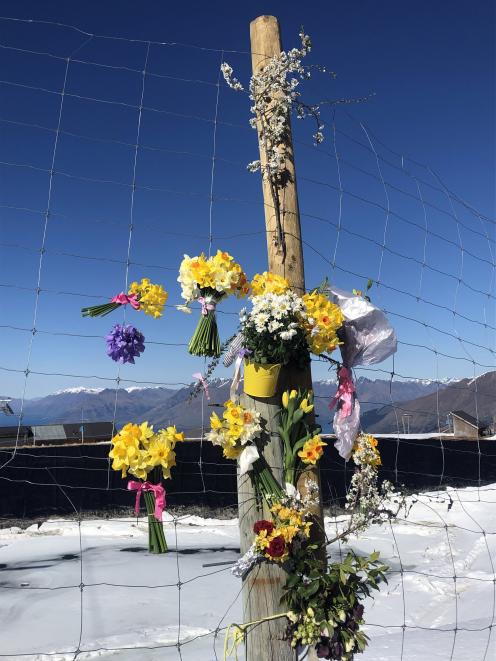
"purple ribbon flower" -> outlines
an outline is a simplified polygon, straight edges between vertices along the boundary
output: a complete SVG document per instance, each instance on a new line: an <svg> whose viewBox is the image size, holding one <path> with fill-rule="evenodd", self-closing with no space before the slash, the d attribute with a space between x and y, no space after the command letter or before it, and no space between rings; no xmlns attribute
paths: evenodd
<svg viewBox="0 0 496 661"><path fill-rule="evenodd" d="M139 356L145 350L144 339L144 335L132 325L116 324L105 338L107 345L107 355L113 360L122 364L127 363L135 364L134 358Z"/></svg>

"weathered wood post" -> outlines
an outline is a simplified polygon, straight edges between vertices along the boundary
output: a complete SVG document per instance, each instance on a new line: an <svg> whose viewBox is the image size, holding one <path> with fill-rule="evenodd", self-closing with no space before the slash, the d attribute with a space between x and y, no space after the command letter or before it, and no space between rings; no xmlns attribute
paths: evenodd
<svg viewBox="0 0 496 661"><path fill-rule="evenodd" d="M276 193L283 243L279 229L273 190L267 181L263 181L263 190L268 256L268 269L272 272L285 277L292 288L303 294L305 290L303 255L296 181L290 126L288 117L287 143L285 149L287 170L289 175L287 184ZM254 621L285 611L285 607L280 602L286 574L279 566L263 563L249 573L243 584L244 622ZM279 381L277 395L270 399L259 399L242 395L242 403L259 411L267 422L269 441L264 450L264 454L277 479L282 483L282 454L281 443L276 431L282 392L289 388L311 388L311 366L304 370L285 371ZM283 639L287 624L285 617L256 626L247 636L246 661L291 661L296 657L288 641ZM266 64L268 59L281 51L281 40L278 20L272 16L261 16L250 23L250 29L253 73L258 72ZM249 476L245 475L238 480L238 492L241 554L245 553L253 542L253 523L261 518L270 518L270 514L256 499ZM316 539L324 540L321 498L313 511L314 519L313 534ZM311 468L302 475L298 485L300 492L304 494L309 479L318 483L320 495L320 480L318 468ZM265 163L265 154L259 132L260 162Z"/></svg>

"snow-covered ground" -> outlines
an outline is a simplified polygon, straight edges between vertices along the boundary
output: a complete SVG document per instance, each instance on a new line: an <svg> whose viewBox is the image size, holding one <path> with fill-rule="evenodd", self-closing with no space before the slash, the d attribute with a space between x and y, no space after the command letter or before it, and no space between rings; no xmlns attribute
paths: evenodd
<svg viewBox="0 0 496 661"><path fill-rule="evenodd" d="M65 660L74 658L76 649L82 650L77 659L110 658L126 660L176 659L184 661L223 659L223 627L234 621L241 622L240 580L232 576L227 565L205 567L209 564L234 561L238 556L238 520L221 520L187 516L174 521L168 517L165 531L172 552L158 557L146 553L146 524L135 519L89 520L81 523L53 519L23 531L17 528L0 529L0 655L5 658ZM495 628L496 587L493 561L496 549L496 485L480 488L455 489L417 496L407 518L381 527L375 526L349 543L359 554L379 550L384 561L390 566L389 582L366 608L367 632L372 639L362 661L491 661L496 658L496 635ZM343 526L343 518L325 519L329 535ZM332 547L336 558L339 554L338 545Z"/></svg>

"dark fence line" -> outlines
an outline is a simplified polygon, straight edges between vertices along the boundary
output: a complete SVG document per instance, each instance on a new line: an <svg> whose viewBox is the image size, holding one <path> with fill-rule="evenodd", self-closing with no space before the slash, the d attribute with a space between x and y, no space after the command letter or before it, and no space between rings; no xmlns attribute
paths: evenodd
<svg viewBox="0 0 496 661"><path fill-rule="evenodd" d="M127 480L109 468L107 457L109 445L72 445L19 449L12 459L12 450L0 450L0 465L11 459L0 471L0 518L27 518L69 514L75 512L101 511L128 508L131 515L135 495L126 490ZM430 439L379 439L382 462L380 476L414 491L435 489L446 486L476 486L496 481L496 440L469 441ZM199 508L218 508L235 506L237 502L235 462L223 459L220 449L207 443L187 442L177 447L178 462L173 471L172 479L165 482L168 507L195 506ZM342 504L353 469L351 461L347 464L333 451L329 450L320 462L324 504Z"/></svg>

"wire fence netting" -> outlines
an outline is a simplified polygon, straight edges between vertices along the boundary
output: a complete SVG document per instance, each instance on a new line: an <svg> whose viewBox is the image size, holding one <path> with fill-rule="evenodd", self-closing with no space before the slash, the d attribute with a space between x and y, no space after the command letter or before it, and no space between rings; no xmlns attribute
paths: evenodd
<svg viewBox="0 0 496 661"><path fill-rule="evenodd" d="M256 133L249 127L249 99L231 92L222 78L219 65L227 60L245 80L250 77L250 52L101 36L61 24L0 18L1 239L0 395L15 414L0 417L0 656L5 658L54 659L222 659L227 625L242 621L241 581L229 572L239 555L236 468L205 440L211 409L227 400L232 373L220 366L210 385L210 401L203 391L191 401L192 374L206 365L186 352L194 321L174 308L181 302L176 281L181 256L226 249L255 272L266 270L266 236L260 178L245 168L257 155ZM366 608L366 632L372 638L363 659L489 661L495 654L496 597L494 505L496 501L496 356L496 220L477 210L428 165L395 150L368 125L366 105L332 104L322 109L327 140L316 147L303 123L293 122L307 288L314 288L326 276L343 290L362 289L372 280L371 296L397 329L398 353L381 364L354 370L365 430L378 435L383 464L380 473L407 491L407 515L327 548L331 557L341 557L348 546L362 553L378 550L389 568L389 582ZM112 432L128 421L176 425L188 435L167 488L165 527L170 552L157 557L146 553L146 517L133 517L130 494L107 460ZM171 294L162 320L139 319L148 349L135 365L117 366L104 355L108 318L82 319L80 307L105 301L143 276L162 283ZM326 530L330 538L344 528L348 516L342 506L353 469L339 458L330 441L321 471ZM332 431L328 404L337 386L326 362L315 359L312 366L317 413L325 434ZM229 298L217 309L223 339L236 330L240 304ZM35 437L45 425L65 434L63 443L45 443ZM456 437L454 411L469 425ZM130 320L124 307L117 321Z"/></svg>

